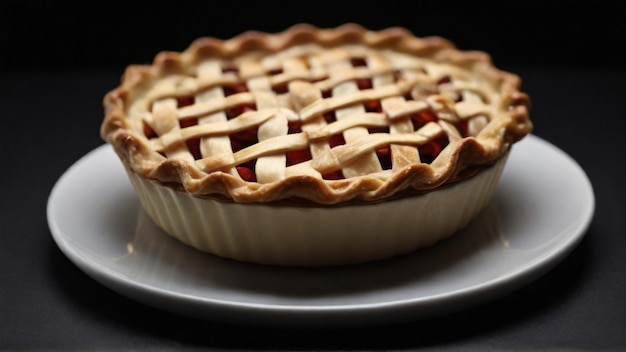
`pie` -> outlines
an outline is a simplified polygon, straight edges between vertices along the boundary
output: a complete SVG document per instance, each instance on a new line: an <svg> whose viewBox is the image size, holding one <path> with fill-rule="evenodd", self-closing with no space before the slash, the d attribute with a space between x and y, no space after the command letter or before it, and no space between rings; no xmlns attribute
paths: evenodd
<svg viewBox="0 0 626 352"><path fill-rule="evenodd" d="M521 80L517 75L497 69L486 52L458 50L453 43L440 37L418 37L401 27L373 31L352 23L333 28L319 28L301 23L278 33L246 32L227 40L208 37L197 39L183 52L160 52L152 64L127 66L120 83L104 97L105 117L99 132L120 158L146 211L167 233L201 250L239 260L282 265L327 265L368 261L408 252L439 241L466 225L489 201L512 145L531 132L528 95L520 91ZM451 216L453 230L436 223L429 241L420 241L420 231L408 231L407 240L398 246L392 235L386 248L377 253L373 244L355 244L360 240L349 225L342 231L328 228L334 222L345 222L347 217L377 216L385 208L394 208L397 217L448 216L459 209L426 209L416 215L416 204L449 192L444 202L460 205L459 190L469 183L471 216ZM311 238L330 231L335 234L318 246ZM380 218L380 231L393 234L395 226ZM364 246L358 255L339 251L339 247ZM260 253L251 242L268 242L269 254ZM298 217L298 225L287 230L281 229ZM224 207L238 216L225 216ZM393 205L407 203L404 210ZM221 241L231 243L223 246L214 243ZM284 249L277 241L288 243Z"/></svg>

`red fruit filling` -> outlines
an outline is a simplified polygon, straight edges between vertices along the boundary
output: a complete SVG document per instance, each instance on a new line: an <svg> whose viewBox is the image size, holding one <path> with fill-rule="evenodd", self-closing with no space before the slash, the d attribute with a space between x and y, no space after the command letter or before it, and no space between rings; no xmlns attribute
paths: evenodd
<svg viewBox="0 0 626 352"><path fill-rule="evenodd" d="M336 146L346 144L346 142L342 134L337 134L339 135L332 135L329 139L329 141L328 141L331 148L335 147Z"/></svg>
<svg viewBox="0 0 626 352"><path fill-rule="evenodd" d="M357 83L358 88L361 90L370 89L373 87L371 79L357 79L356 83Z"/></svg>
<svg viewBox="0 0 626 352"><path fill-rule="evenodd" d="M288 92L288 84L286 83L282 83L272 87L272 90L277 94L284 94Z"/></svg>
<svg viewBox="0 0 626 352"><path fill-rule="evenodd" d="M200 139L196 138L195 139L187 140L185 143L187 147L187 148L194 158L196 160L201 159L202 157L200 149Z"/></svg>
<svg viewBox="0 0 626 352"><path fill-rule="evenodd" d="M231 73L238 74L238 67L232 62L225 62L223 63L222 72L225 73Z"/></svg>
<svg viewBox="0 0 626 352"><path fill-rule="evenodd" d="M143 122L143 134L149 139L158 137L155 131L144 121Z"/></svg>
<svg viewBox="0 0 626 352"><path fill-rule="evenodd" d="M247 86L244 84L235 84L237 85L224 86L222 87L224 94L224 96L228 96L239 93L243 92L247 92L248 90Z"/></svg>
<svg viewBox="0 0 626 352"><path fill-rule="evenodd" d="M302 132L302 128L301 130L302 125L302 121L289 121L288 124L288 132L289 134L293 134Z"/></svg>
<svg viewBox="0 0 626 352"><path fill-rule="evenodd" d="M179 96L181 97L176 97L177 101L178 108L186 106L191 105L193 104L195 100L193 96Z"/></svg>
<svg viewBox="0 0 626 352"><path fill-rule="evenodd" d="M456 129L458 130L462 138L467 137L469 136L469 132L468 123L466 120L462 120L464 121L460 121L455 124Z"/></svg>
<svg viewBox="0 0 626 352"><path fill-rule="evenodd" d="M255 182L257 181L255 171L254 173L253 169L247 166L237 166L236 169L241 178L246 181L251 182Z"/></svg>
<svg viewBox="0 0 626 352"><path fill-rule="evenodd" d="M328 111L323 114L323 116L326 122L330 124L336 121L336 116L334 111Z"/></svg>
<svg viewBox="0 0 626 352"><path fill-rule="evenodd" d="M367 66L367 64L364 58L351 58L350 61L352 66L355 67L363 66Z"/></svg>
<svg viewBox="0 0 626 352"><path fill-rule="evenodd" d="M202 157L200 150L200 138L196 138L185 141L188 150L196 161ZM191 118L189 119L185 119L179 120L180 129L192 126L198 124L198 118Z"/></svg>
<svg viewBox="0 0 626 352"><path fill-rule="evenodd" d="M183 119L179 120L179 124L181 128L185 128L190 126L197 125L198 123L198 119L196 118L189 118L187 119Z"/></svg>
<svg viewBox="0 0 626 352"><path fill-rule="evenodd" d="M312 159L312 157L311 153L309 149L304 149L302 150L290 151L286 153L286 165L289 166L301 163Z"/></svg>
<svg viewBox="0 0 626 352"><path fill-rule="evenodd" d="M422 162L430 164L440 153L448 144L449 142L448 138L446 134L441 134L440 136L429 142L423 145L419 146L420 157Z"/></svg>
<svg viewBox="0 0 626 352"><path fill-rule="evenodd" d="M258 143L258 131L255 127L255 129L250 129L241 131L230 135L231 147L234 153L247 147Z"/></svg>
<svg viewBox="0 0 626 352"><path fill-rule="evenodd" d="M429 111L421 111L421 112L413 114L410 116L414 127L415 132L416 131L420 129L425 125L430 122L437 122L438 120L437 116L433 113Z"/></svg>
<svg viewBox="0 0 626 352"><path fill-rule="evenodd" d="M253 104L240 104L242 105L238 105L225 109L225 112L228 119L232 119L240 115L245 112L249 111L253 111L256 110L256 106Z"/></svg>
<svg viewBox="0 0 626 352"><path fill-rule="evenodd" d="M377 133L389 133L389 127L370 127L369 126L368 131L370 134Z"/></svg>
<svg viewBox="0 0 626 352"><path fill-rule="evenodd" d="M449 76L445 76L441 78L437 81L437 83L438 85L450 83L451 81L451 77Z"/></svg>
<svg viewBox="0 0 626 352"><path fill-rule="evenodd" d="M367 112L373 112L378 113L382 112L382 107L380 101L376 100L373 100L369 101L365 101L363 104Z"/></svg>
<svg viewBox="0 0 626 352"><path fill-rule="evenodd" d="M322 175L322 178L326 180L338 180L343 179L345 178L341 170L337 170L337 171L330 172Z"/></svg>
<svg viewBox="0 0 626 352"><path fill-rule="evenodd" d="M391 150L390 146L386 146L380 148L376 150L376 154L379 160L381 166L383 170L387 170L392 168L391 154Z"/></svg>

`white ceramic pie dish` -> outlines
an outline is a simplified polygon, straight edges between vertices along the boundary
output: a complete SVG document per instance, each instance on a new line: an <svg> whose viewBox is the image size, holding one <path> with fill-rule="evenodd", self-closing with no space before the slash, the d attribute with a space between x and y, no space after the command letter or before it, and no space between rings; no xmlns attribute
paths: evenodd
<svg viewBox="0 0 626 352"><path fill-rule="evenodd" d="M352 204L344 206L303 206L251 203L238 203L194 196L137 176L133 171L126 171L143 207L149 216L171 236L197 249L226 258L261 264L289 266L322 266L352 264L384 259L411 252L433 244L450 236L465 226L483 210L492 198L508 156L508 154L472 178L447 186L434 192L370 204Z"/></svg>
<svg viewBox="0 0 626 352"><path fill-rule="evenodd" d="M522 287L550 270L569 254L585 236L595 214L593 188L583 169L566 153L541 138L531 135L515 147L508 160L492 202L475 220L448 240L404 256L368 264L318 268L292 268L248 264L224 259L198 251L165 234L142 210L125 173L111 147L104 145L85 155L65 172L52 189L48 202L47 213L52 237L64 254L85 273L103 285L142 304L213 322L291 328L376 326L432 317L485 303ZM94 201L92 189L108 189Z"/></svg>

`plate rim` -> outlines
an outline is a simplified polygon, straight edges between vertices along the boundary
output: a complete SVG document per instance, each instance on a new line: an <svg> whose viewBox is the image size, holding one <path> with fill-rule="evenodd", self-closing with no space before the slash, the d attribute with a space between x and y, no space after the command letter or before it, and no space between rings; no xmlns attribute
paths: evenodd
<svg viewBox="0 0 626 352"><path fill-rule="evenodd" d="M258 322L252 323L250 317L265 318L260 325L281 326L352 326L373 324L368 318L376 314L376 324L397 322L401 320L425 318L450 312L499 297L526 285L550 270L571 252L584 237L593 219L595 211L595 197L589 177L582 168L572 157L556 146L538 136L531 134L526 137L526 143L539 143L542 147L551 149L572 166L578 169L580 180L586 184L584 191L589 198L584 218L580 221L567 240L543 255L503 276L474 285L432 296L407 298L375 303L363 303L326 306L304 305L273 305L224 300L218 298L200 297L153 286L127 278L111 269L91 262L67 241L54 217L57 195L61 184L86 160L107 149L113 150L109 144L103 144L89 151L66 169L54 185L49 195L46 209L49 228L55 242L66 257L81 270L103 285L138 302L176 313L214 321L258 325ZM411 309L414 314L407 314L406 309ZM397 316L401 310L403 314L403 318Z"/></svg>

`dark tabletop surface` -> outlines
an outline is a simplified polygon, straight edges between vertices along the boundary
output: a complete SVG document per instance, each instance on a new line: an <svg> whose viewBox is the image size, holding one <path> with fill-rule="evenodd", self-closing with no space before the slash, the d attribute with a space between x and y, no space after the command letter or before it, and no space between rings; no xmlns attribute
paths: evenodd
<svg viewBox="0 0 626 352"><path fill-rule="evenodd" d="M191 25L187 35L165 37L162 43L152 35L142 48L118 54L135 39L120 40L116 49L106 30L120 36L137 24L139 33L147 34L150 20L126 17L120 24L105 25L106 19L122 12L120 2L116 6L95 2L104 17L91 27L89 18L50 19L80 3L64 2L61 10L44 2L8 2L0 6L2 25L0 55L1 182L0 221L0 350L221 350L225 349L336 350L581 350L626 350L626 236L625 232L626 192L623 181L626 170L626 67L623 54L604 51L608 42L623 47L624 26L614 24L625 12L622 6L606 5L599 17L607 20L597 32L583 19L582 5L575 20L529 16L539 8L520 10L537 25L568 24L548 37L538 35L538 30L504 32L506 18L496 22L499 28L477 23L473 30L487 33L482 41L467 38L466 33L439 23L426 30L404 17L400 21L389 17L383 22L375 22L372 26L403 25L419 31L461 37L462 46L495 51L496 64L523 77L523 88L533 100L531 115L535 125L534 134L557 146L578 162L593 184L596 202L595 215L583 240L565 259L540 278L508 295L464 310L400 324L365 327L276 329L256 326L239 326L193 319L138 303L103 286L75 266L54 243L46 218L46 205L52 186L71 164L102 143L97 132L102 118L102 95L117 84L124 63L143 61L165 46L182 49L189 38L198 36L200 25ZM315 14L322 26L367 19L352 18L327 11ZM227 36L246 26L244 15L236 25L222 25L220 35ZM257 28L272 30L289 22L283 19ZM23 43L26 38L47 48L42 53ZM94 31L93 36L80 36L78 26ZM565 1L548 6L554 16ZM294 15L297 21L316 22L304 15ZM44 30L34 31L29 24L43 23ZM198 6L201 2L188 1L182 6ZM603 42L588 46L592 39L602 38ZM92 58L99 49L104 58ZM82 40L69 41L70 33ZM536 40L536 48L524 33Z"/></svg>

